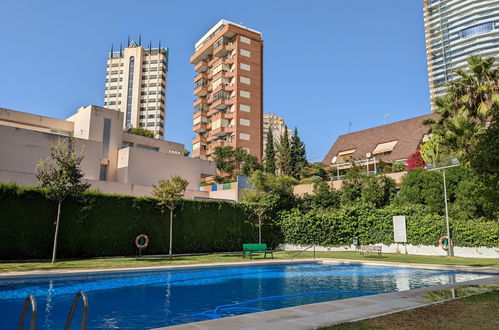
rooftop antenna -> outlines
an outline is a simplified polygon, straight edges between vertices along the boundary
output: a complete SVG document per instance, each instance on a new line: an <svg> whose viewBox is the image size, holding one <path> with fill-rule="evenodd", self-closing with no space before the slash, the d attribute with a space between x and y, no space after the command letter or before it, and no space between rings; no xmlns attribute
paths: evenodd
<svg viewBox="0 0 499 330"><path fill-rule="evenodd" d="M122 57L123 56L122 51L122 43L120 43L120 57Z"/></svg>
<svg viewBox="0 0 499 330"><path fill-rule="evenodd" d="M112 60L113 56L113 43L111 47L110 57Z"/></svg>
<svg viewBox="0 0 499 330"><path fill-rule="evenodd" d="M352 122L350 120L348 123L348 133L350 133L351 127L352 126Z"/></svg>
<svg viewBox="0 0 499 330"><path fill-rule="evenodd" d="M139 38L138 45L141 46L141 34L139 34Z"/></svg>
<svg viewBox="0 0 499 330"><path fill-rule="evenodd" d="M159 43L158 47L159 53L161 50L161 42L159 39Z"/></svg>
<svg viewBox="0 0 499 330"><path fill-rule="evenodd" d="M382 116L384 117L383 122L385 124L386 124L386 120L390 115L390 113L386 113Z"/></svg>
<svg viewBox="0 0 499 330"><path fill-rule="evenodd" d="M127 46L128 48L130 45L130 35L128 35Z"/></svg>
<svg viewBox="0 0 499 330"><path fill-rule="evenodd" d="M152 47L152 43L150 40L149 45L149 53L151 54Z"/></svg>

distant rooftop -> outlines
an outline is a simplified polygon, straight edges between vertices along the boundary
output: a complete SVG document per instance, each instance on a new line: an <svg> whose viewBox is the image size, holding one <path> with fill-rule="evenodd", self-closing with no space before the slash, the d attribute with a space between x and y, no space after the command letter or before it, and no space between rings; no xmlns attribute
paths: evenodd
<svg viewBox="0 0 499 330"><path fill-rule="evenodd" d="M261 35L261 32L248 28L240 24L235 23L224 19L222 19L212 27L195 45L195 49L196 51L200 48L208 41L212 38L222 29L226 26L229 25L237 26L238 27L258 34Z"/></svg>

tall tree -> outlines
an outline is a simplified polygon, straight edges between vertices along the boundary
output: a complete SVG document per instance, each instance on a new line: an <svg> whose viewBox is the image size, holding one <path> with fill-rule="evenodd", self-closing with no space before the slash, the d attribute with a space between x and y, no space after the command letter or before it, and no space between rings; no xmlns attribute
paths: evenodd
<svg viewBox="0 0 499 330"><path fill-rule="evenodd" d="M276 153L275 149L274 144L273 134L271 129L269 129L266 139L266 143L264 159L264 170L266 173L275 174L276 172Z"/></svg>
<svg viewBox="0 0 499 330"><path fill-rule="evenodd" d="M288 129L286 125L283 135L279 138L278 152L277 163L280 174L291 175L292 171L292 167L291 150L290 146Z"/></svg>
<svg viewBox="0 0 499 330"><path fill-rule="evenodd" d="M60 225L61 205L64 200L69 197L77 197L83 193L90 185L81 181L84 175L80 165L84 157L84 152L77 153L74 149L75 138L71 138L67 141L60 138L57 144L50 144L50 156L46 159L39 161L36 168L36 176L38 180L40 189L41 187L48 198L58 203L52 257L51 263L55 263L56 258L58 235Z"/></svg>
<svg viewBox="0 0 499 330"><path fill-rule="evenodd" d="M291 175L298 180L302 171L308 164L306 157L305 143L303 143L298 135L298 130L295 126L291 142L290 148L291 156Z"/></svg>
<svg viewBox="0 0 499 330"><path fill-rule="evenodd" d="M250 176L255 170L262 168L256 157L247 153L247 151L240 147L233 148L232 146L227 146L223 147L218 147L215 149L214 160L216 162L219 173L216 180L219 182L232 181L236 179L238 175Z"/></svg>
<svg viewBox="0 0 499 330"><path fill-rule="evenodd" d="M446 95L435 99L437 119L427 120L426 124L431 125L430 130L433 134L439 135L442 139L441 143L455 153L462 162L469 163L471 155L478 145L478 137L497 116L499 107L499 70L495 64L495 58L483 59L479 56L471 56L468 60L468 70L461 69L456 71L457 77L448 84L448 91Z"/></svg>
<svg viewBox="0 0 499 330"><path fill-rule="evenodd" d="M178 175L174 175L168 180L163 179L159 180L158 185L153 185L153 189L152 194L157 200L157 204L164 210L165 208L169 210L170 215L169 230L169 257L172 258L173 220L173 212L183 198L184 194L189 182Z"/></svg>

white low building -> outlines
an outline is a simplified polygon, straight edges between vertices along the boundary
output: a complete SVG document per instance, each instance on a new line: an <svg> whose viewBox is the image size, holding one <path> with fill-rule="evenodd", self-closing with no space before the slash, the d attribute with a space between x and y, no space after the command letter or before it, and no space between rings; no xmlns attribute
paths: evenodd
<svg viewBox="0 0 499 330"><path fill-rule="evenodd" d="M92 105L79 108L75 114L66 120L52 118L0 108L0 182L15 182L22 185L33 186L37 184L35 172L37 163L49 155L49 144L73 135L76 139L76 151L83 150L85 155L81 165L85 174L84 179L88 180L92 187L106 193L116 193L140 196L150 196L153 185L161 179L167 179L174 175L179 175L188 180L189 184L185 196L187 198L208 198L207 192L199 191L200 178L208 176L214 176L216 172L216 164L210 161L184 156L184 144L177 143L140 136L123 131L123 113Z"/></svg>

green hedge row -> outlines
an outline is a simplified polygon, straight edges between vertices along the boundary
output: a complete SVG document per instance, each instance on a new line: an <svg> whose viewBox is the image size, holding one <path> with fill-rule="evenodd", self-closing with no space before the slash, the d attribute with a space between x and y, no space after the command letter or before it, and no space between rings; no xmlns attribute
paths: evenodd
<svg viewBox="0 0 499 330"><path fill-rule="evenodd" d="M297 210L285 211L279 214L279 223L286 243L303 245L316 244L325 246L350 245L353 237L359 237L362 244L371 244L380 243L389 244L393 243L393 227L392 216L397 215L406 215L408 244L417 245L438 245L439 238L446 234L445 217L440 215L431 214L425 206L415 205L398 207L392 206L381 209L377 209L367 205L359 205L340 209L336 211L318 212L313 211L303 214ZM474 247L484 246L489 247L499 247L499 222L483 220L460 220L450 219L451 232L455 245L459 246Z"/></svg>
<svg viewBox="0 0 499 330"><path fill-rule="evenodd" d="M62 203L61 220L58 247L58 256L62 258L73 258L120 255L127 256L138 254L134 241L136 236L143 233L149 236L149 245L143 254L163 254L168 252L168 213L163 214L156 205L154 199L117 195L109 195L93 192L86 192L81 200L67 200ZM246 204L210 201L190 201L186 200L175 210L173 237L173 253L213 252L220 251L241 251L243 243L256 242L258 237L257 221ZM51 254L57 208L56 203L46 199L40 190L0 184L0 259L32 259L49 258ZM268 225L263 227L263 235L272 247L279 243L274 226Z"/></svg>

